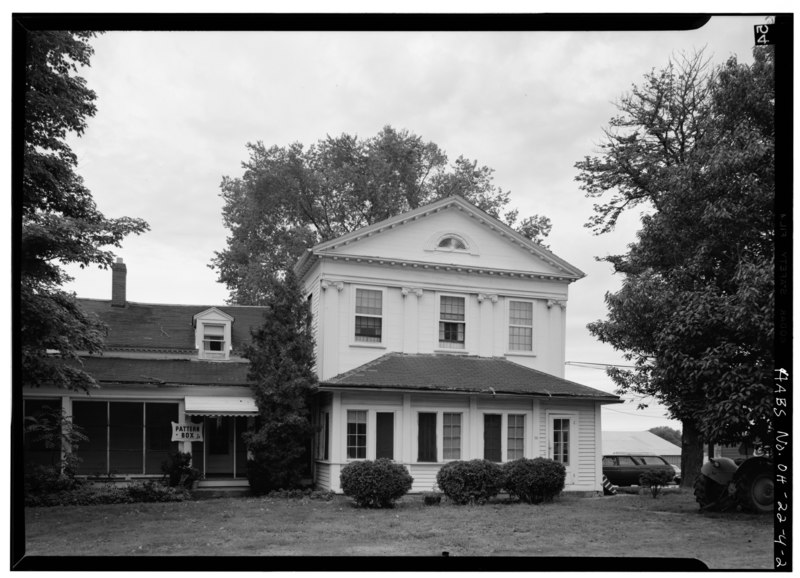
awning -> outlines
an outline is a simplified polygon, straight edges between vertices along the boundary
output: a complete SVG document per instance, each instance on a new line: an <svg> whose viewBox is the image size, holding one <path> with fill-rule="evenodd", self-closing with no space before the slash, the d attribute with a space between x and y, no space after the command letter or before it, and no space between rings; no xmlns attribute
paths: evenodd
<svg viewBox="0 0 800 578"><path fill-rule="evenodd" d="M187 415L202 416L254 416L258 414L258 409L254 399L249 397L227 397L205 396L187 396L185 399L185 412Z"/></svg>

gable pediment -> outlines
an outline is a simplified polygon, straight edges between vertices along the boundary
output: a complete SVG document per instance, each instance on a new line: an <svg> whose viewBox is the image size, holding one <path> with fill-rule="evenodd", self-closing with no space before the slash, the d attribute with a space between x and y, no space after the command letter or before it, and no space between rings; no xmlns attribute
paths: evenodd
<svg viewBox="0 0 800 578"><path fill-rule="evenodd" d="M584 275L581 271L539 245L518 234L512 229L459 197L451 197L315 246L308 257L399 262L425 263L437 266L457 266L478 269L519 272L576 279Z"/></svg>
<svg viewBox="0 0 800 578"><path fill-rule="evenodd" d="M193 316L193 325L200 321L207 323L211 322L226 323L231 323L234 319L233 317L215 307L211 307Z"/></svg>

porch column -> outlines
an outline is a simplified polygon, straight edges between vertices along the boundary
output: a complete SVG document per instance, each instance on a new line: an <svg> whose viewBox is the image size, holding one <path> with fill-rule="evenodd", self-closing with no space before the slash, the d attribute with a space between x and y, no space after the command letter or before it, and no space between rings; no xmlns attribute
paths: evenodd
<svg viewBox="0 0 800 578"><path fill-rule="evenodd" d="M178 403L179 406L178 411L178 423L186 424L185 404L185 400L181 399ZM179 443L179 451L183 453L187 453L192 454L192 441L184 441Z"/></svg>
<svg viewBox="0 0 800 578"><path fill-rule="evenodd" d="M465 450L466 457L463 459L477 459L483 457L478 455L479 443L479 433L480 429L479 416L477 400L477 395L469 395L469 410L468 419L469 425L467 443Z"/></svg>
<svg viewBox="0 0 800 578"><path fill-rule="evenodd" d="M344 457L342 452L343 442L343 423L346 419L346 415L342 411L341 396L341 392L335 391L332 395L331 420L330 460L331 464L331 481L330 479L331 489L336 492L341 492L340 483L340 475L342 464Z"/></svg>
<svg viewBox="0 0 800 578"><path fill-rule="evenodd" d="M403 394L402 428L402 441L403 439L401 454L403 464L410 464L413 459L413 444L412 431L413 425L412 421L411 398L411 394Z"/></svg>

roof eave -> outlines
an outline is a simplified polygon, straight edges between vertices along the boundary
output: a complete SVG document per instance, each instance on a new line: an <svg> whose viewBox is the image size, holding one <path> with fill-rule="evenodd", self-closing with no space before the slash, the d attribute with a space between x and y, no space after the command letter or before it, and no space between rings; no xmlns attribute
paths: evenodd
<svg viewBox="0 0 800 578"><path fill-rule="evenodd" d="M552 394L544 392L529 392L489 391L477 391L465 389L447 389L433 386L429 387L412 387L396 385L373 385L341 384L326 382L320 382L317 389L321 391L340 391L345 389L357 391L391 391L401 393L448 393L466 395L481 395L489 397L502 396L525 396L549 399L561 399L595 401L607 403L624 403L618 396L596 396L588 395Z"/></svg>

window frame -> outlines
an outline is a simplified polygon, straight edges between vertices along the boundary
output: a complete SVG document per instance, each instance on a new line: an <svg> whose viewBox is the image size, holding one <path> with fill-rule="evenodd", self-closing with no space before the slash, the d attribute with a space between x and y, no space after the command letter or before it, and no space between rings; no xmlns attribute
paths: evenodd
<svg viewBox="0 0 800 578"><path fill-rule="evenodd" d="M345 446L345 457L347 461L358 461L370 459L368 451L370 446L369 441L369 426L375 421L370 419L370 410L365 408L347 408L345 411L345 438L344 442ZM350 413L364 413L364 434L359 433L350 434ZM354 434L357 438L363 435L364 443L363 447L364 453L363 457L358 456L358 449L362 448L358 444L350 446L350 436ZM350 449L352 447L355 449L356 457L350 457ZM356 421L351 423L359 424L360 422Z"/></svg>
<svg viewBox="0 0 800 578"><path fill-rule="evenodd" d="M377 348L386 349L386 308L387 294L386 287L379 286L359 285L352 285L350 309L349 336L349 342L351 347ZM365 313L357 313L357 300L358 290L380 292L381 296L381 311L380 315ZM378 341L362 341L357 339L356 330L357 326L356 317L362 317L380 320L380 326L381 334Z"/></svg>
<svg viewBox="0 0 800 578"><path fill-rule="evenodd" d="M534 330L536 325L535 321L536 311L535 300L515 297L507 297L505 300L505 349L507 355L528 356L536 356L536 351L535 334ZM529 350L523 349L512 349L511 344L511 331L513 327L529 328L531 333L531 347ZM531 310L531 322L529 326L511 322L511 305L513 302L530 304Z"/></svg>
<svg viewBox="0 0 800 578"><path fill-rule="evenodd" d="M535 441L532 437L536 426L534 422L534 411L526 408L511 408L507 407L492 409L488 408L479 410L477 423L480 431L477 437L479 446L477 449L477 455L483 459L485 455L484 432L485 414L501 415L501 421L500 439L501 443L501 461L495 463L505 463L513 460L508 459L508 450L509 416L524 416L523 429L523 458L529 458L538 457L532 453L536 445Z"/></svg>
<svg viewBox="0 0 800 578"><path fill-rule="evenodd" d="M339 456L343 456L343 461L347 463L355 461L375 460L377 445L377 413L393 413L393 453L395 462L401 461L401 431L402 426L401 419L402 411L400 407L393 405L379 406L360 404L348 404L343 406L339 415L343 416L345 427L340 429L339 439L330 443L342 444L337 446L340 450ZM347 427L349 411L365 411L367 415L366 442L366 458L348 458L348 452ZM330 436L333 436L333 414L331 411L331 425Z"/></svg>
<svg viewBox="0 0 800 578"><path fill-rule="evenodd" d="M469 409L461 407L444 408L435 406L421 406L412 408L412 448L411 463L421 465L442 464L463 459L465 454L465 442L468 438L469 432ZM435 462L427 461L419 461L419 413L436 414L436 446L437 454ZM461 421L459 447L460 458L444 458L444 414L457 414L461 416Z"/></svg>
<svg viewBox="0 0 800 578"><path fill-rule="evenodd" d="M470 326L470 295L464 293L436 292L435 311L434 340L434 351L438 352L462 354L470 352L471 341L469 337L468 329ZM463 325L464 338L463 347L458 348L443 346L440 337L440 327L441 323L459 323ZM464 302L464 321L442 320L442 297L462 298Z"/></svg>

